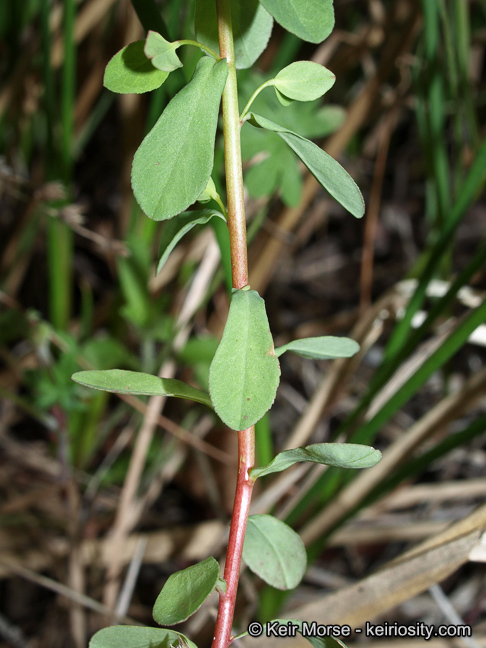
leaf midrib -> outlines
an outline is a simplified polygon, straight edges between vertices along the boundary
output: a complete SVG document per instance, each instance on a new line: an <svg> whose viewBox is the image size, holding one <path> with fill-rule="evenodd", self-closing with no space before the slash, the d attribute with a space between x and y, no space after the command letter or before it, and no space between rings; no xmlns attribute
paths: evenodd
<svg viewBox="0 0 486 648"><path fill-rule="evenodd" d="M249 333L250 325L251 304L250 302L248 309L246 309L245 327L244 336L244 346L245 352L243 356L243 364L242 369L243 375L242 386L240 395L239 410L239 428L244 422L243 418L244 402L244 396L247 382L248 368L248 341L250 337Z"/></svg>
<svg viewBox="0 0 486 648"><path fill-rule="evenodd" d="M264 539L268 545L272 548L275 556L276 556L282 572L286 587L289 587L289 582L285 568L285 561L282 560L279 553L276 548L273 542L261 531L257 525L253 523L253 526Z"/></svg>

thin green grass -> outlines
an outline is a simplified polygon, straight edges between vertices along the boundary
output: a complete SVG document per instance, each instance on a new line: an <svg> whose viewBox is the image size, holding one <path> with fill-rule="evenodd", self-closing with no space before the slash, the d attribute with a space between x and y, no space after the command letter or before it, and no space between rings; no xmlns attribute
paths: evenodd
<svg viewBox="0 0 486 648"><path fill-rule="evenodd" d="M71 318L73 291L73 258L74 238L73 233L67 224L57 219L52 219L48 224L48 255L50 310L50 317L53 324L58 330L67 330ZM59 163L53 173L58 173L67 188L71 185L74 161L73 154L74 120L76 85L76 46L74 38L74 28L76 13L76 0L65 0L64 5L63 29L64 33L64 57L60 100L61 108L61 137ZM52 130L53 112L52 72L50 66L50 53L48 27L46 23L43 30L44 34L43 42L44 72L46 76L46 95L48 122ZM43 15L48 10L43 6ZM42 23L47 22L45 16Z"/></svg>

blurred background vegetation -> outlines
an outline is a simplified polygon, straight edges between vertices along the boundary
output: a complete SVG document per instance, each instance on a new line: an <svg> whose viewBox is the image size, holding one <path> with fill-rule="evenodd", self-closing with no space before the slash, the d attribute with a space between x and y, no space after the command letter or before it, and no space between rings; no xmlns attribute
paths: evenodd
<svg viewBox="0 0 486 648"><path fill-rule="evenodd" d="M251 286L265 296L276 344L313 335L349 335L361 343L359 357L330 364L285 356L275 409L258 424L258 459L263 464L281 449L334 439L374 444L385 453L380 465L359 475L303 465L267 481L255 495L254 513L274 512L301 533L309 550L309 571L297 592L284 596L243 572L236 626L244 630L249 620L288 616L359 625L373 619L403 622L455 623L449 603L463 622L474 626L473 644L436 639L429 646L486 646L486 585L479 540L485 521L486 476L485 259L486 205L482 191L486 176L485 87L486 0L335 0L336 30L317 48L275 27L269 46L254 69L240 72L241 106L259 82L295 60L312 59L333 70L338 80L325 100L283 109L268 90L258 97L258 111L313 139L343 163L362 189L368 207L364 221L354 221L310 179L274 134L243 127ZM127 368L179 377L203 389L228 309L229 255L225 226L209 226L181 242L158 277L154 272L162 226L141 215L130 191L132 154L165 105L191 75L199 55L194 48L183 48L184 68L149 96L115 96L102 87L105 64L122 46L145 35L135 12L148 3L125 0L4 0L0 5L0 466L0 646L85 647L92 633L114 619L151 624L151 606L169 574L209 555L222 556L233 494L236 439L201 406L94 393L70 381L77 369ZM171 40L192 35L194 1L162 0L157 14L143 18L154 28L166 29ZM212 636L213 600L183 630L203 648ZM222 142L218 142L213 179L224 193ZM399 648L419 645L418 640L384 640ZM429 538L411 557L403 552Z"/></svg>

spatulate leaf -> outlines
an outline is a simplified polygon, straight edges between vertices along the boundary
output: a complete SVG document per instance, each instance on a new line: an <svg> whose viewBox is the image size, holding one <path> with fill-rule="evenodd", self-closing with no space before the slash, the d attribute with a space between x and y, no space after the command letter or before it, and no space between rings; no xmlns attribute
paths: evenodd
<svg viewBox="0 0 486 648"><path fill-rule="evenodd" d="M154 620L161 625L173 625L184 621L198 610L217 585L220 578L219 564L212 556L202 562L172 574L167 580L156 601L153 610Z"/></svg>
<svg viewBox="0 0 486 648"><path fill-rule="evenodd" d="M177 646L187 646L187 648L197 648L196 644L180 633L170 630L165 629L139 626L110 626L99 631L90 639L89 648L170 648Z"/></svg>
<svg viewBox="0 0 486 648"><path fill-rule="evenodd" d="M243 559L250 569L266 582L277 589L286 590L295 588L303 578L307 565L307 557L303 541L297 533L282 521L270 515L254 515L249 517L243 550Z"/></svg>
<svg viewBox="0 0 486 648"><path fill-rule="evenodd" d="M275 132L288 144L318 181L334 198L354 216L358 218L362 217L364 213L364 200L358 187L354 181L341 165L318 146L309 140L255 113L251 113L250 123L255 126Z"/></svg>
<svg viewBox="0 0 486 648"><path fill-rule="evenodd" d="M290 351L302 357L309 359L334 359L338 358L351 357L359 351L359 345L353 340L345 337L326 336L316 337L295 340L275 349L277 358L285 352Z"/></svg>
<svg viewBox="0 0 486 648"><path fill-rule="evenodd" d="M112 369L114 370L84 371L73 374L72 379L80 384L99 390L123 394L176 397L195 401L212 407L211 400L207 394L181 381L174 379L162 378L144 373L124 370Z"/></svg>
<svg viewBox="0 0 486 648"><path fill-rule="evenodd" d="M272 81L273 86L278 90L277 97L279 97L279 92L287 100L309 101L316 100L328 91L335 84L335 75L323 66L311 61L298 61L291 64L280 71Z"/></svg>
<svg viewBox="0 0 486 648"><path fill-rule="evenodd" d="M274 349L263 299L253 290L234 290L229 313L221 341L210 368L209 387L212 402L217 413L226 425L235 430L244 430L258 421L272 405L275 397L280 375L280 368Z"/></svg>
<svg viewBox="0 0 486 648"><path fill-rule="evenodd" d="M319 43L329 36L334 26L334 17L333 0L289 0L260 0L261 3L280 25L303 40L314 43Z"/></svg>
<svg viewBox="0 0 486 648"><path fill-rule="evenodd" d="M134 93L138 94L148 92L161 86L169 74L160 70L155 67L150 59L145 55L144 50L145 41L137 41L125 47L112 57L105 70L104 79L103 83L105 87L113 92L125 94L130 93Z"/></svg>
<svg viewBox="0 0 486 648"><path fill-rule="evenodd" d="M254 468L250 471L251 477L255 479L273 473L280 472L299 462L309 462L350 469L367 468L371 467L380 461L382 455L380 451L365 445L341 443L320 443L284 451L280 453L265 467Z"/></svg>
<svg viewBox="0 0 486 648"><path fill-rule="evenodd" d="M193 78L170 102L156 124L143 141L135 155L132 168L132 185L135 196L142 210L153 220L165 220L183 211L194 202L206 187L213 167L215 137L220 101L228 72L225 59L218 62L204 55L198 62Z"/></svg>

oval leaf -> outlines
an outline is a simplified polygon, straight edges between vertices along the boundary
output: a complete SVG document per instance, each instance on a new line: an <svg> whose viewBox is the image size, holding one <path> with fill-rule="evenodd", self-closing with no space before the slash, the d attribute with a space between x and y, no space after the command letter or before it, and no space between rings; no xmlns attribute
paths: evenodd
<svg viewBox="0 0 486 648"><path fill-rule="evenodd" d="M307 558L304 543L298 534L282 521L270 515L254 515L249 517L247 527L243 550L243 558L248 567L268 584L280 590L287 590L295 588L301 581L305 573L307 565Z"/></svg>
<svg viewBox="0 0 486 648"><path fill-rule="evenodd" d="M335 75L323 66L311 61L299 61L291 64L280 71L272 81L273 86L288 100L309 101L317 99L327 92L335 84Z"/></svg>
<svg viewBox="0 0 486 648"><path fill-rule="evenodd" d="M143 211L151 218L157 221L167 219L183 211L194 202L206 187L213 166L215 137L220 100L228 72L226 60L217 61L204 55L198 62L193 78L170 102L156 124L143 141L135 155L132 168L132 187L136 198Z"/></svg>
<svg viewBox="0 0 486 648"><path fill-rule="evenodd" d="M90 639L89 648L170 648L177 647L198 648L195 644L182 634L171 630L139 626L110 626L99 631Z"/></svg>
<svg viewBox="0 0 486 648"><path fill-rule="evenodd" d="M153 90L161 86L167 78L168 73L163 72L155 67L150 59L145 55L144 50L145 41L138 41L128 45L113 56L106 67L103 82L105 87L113 92L120 93L135 93L139 94Z"/></svg>
<svg viewBox="0 0 486 648"><path fill-rule="evenodd" d="M360 218L364 215L364 202L361 192L354 181L341 165L318 146L305 138L255 113L251 113L250 124L275 132L288 144L318 181L333 197L355 217Z"/></svg>
<svg viewBox="0 0 486 648"><path fill-rule="evenodd" d="M178 68L182 67L182 63L177 55L175 51L179 46L178 42L172 43L163 38L159 33L149 30L145 43L144 52L147 58L151 60L154 66L158 69L169 73Z"/></svg>
<svg viewBox="0 0 486 648"><path fill-rule="evenodd" d="M250 476L255 479L262 476L282 471L299 462L312 462L342 468L354 469L371 467L380 461L382 456L380 451L365 445L341 443L320 443L281 452L267 466L251 469Z"/></svg>
<svg viewBox="0 0 486 648"><path fill-rule="evenodd" d="M84 371L73 374L72 379L80 384L103 391L134 395L167 396L182 398L198 402L211 407L212 405L209 395L179 380L163 378L144 373L131 371L114 369L115 370Z"/></svg>
<svg viewBox="0 0 486 648"><path fill-rule="evenodd" d="M158 263L156 273L158 274L165 264L171 252L184 235L197 225L201 225L207 223L212 217L219 217L225 222L227 221L222 214L216 211L210 210L199 210L181 213L166 224L161 238L159 252L161 256Z"/></svg>
<svg viewBox="0 0 486 648"><path fill-rule="evenodd" d="M212 556L202 562L175 573L170 576L158 596L153 609L153 619L161 625L173 625L184 621L199 609L202 604L215 588L218 583L220 576L219 564Z"/></svg>
<svg viewBox="0 0 486 648"><path fill-rule="evenodd" d="M273 18L257 0L231 0L231 9L236 65L237 69L250 68L266 47L273 27ZM217 24L216 3L212 0L197 0L196 6L195 25L196 36L198 40L215 51L219 51L219 45Z"/></svg>
<svg viewBox="0 0 486 648"><path fill-rule="evenodd" d="M331 359L351 357L357 353L360 348L357 342L351 339L343 337L327 336L322 336L295 340L274 350L278 357L288 350L302 357L309 359Z"/></svg>
<svg viewBox="0 0 486 648"><path fill-rule="evenodd" d="M303 40L314 43L319 43L329 36L334 26L334 17L333 0L300 0L297 2L294 0L260 0L261 3L280 25Z"/></svg>
<svg viewBox="0 0 486 648"><path fill-rule="evenodd" d="M275 398L280 376L279 362L274 352L273 341L269 328L264 301L255 290L234 290L228 317L221 341L210 368L209 383L210 396L215 410L226 425L235 430L244 430L256 423L270 408Z"/></svg>

